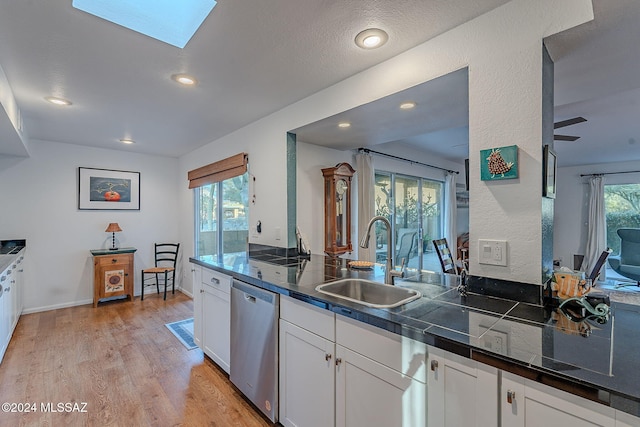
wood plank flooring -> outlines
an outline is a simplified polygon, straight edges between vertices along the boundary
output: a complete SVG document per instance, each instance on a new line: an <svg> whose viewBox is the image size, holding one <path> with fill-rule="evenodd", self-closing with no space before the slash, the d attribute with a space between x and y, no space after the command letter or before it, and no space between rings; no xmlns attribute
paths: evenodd
<svg viewBox="0 0 640 427"><path fill-rule="evenodd" d="M244 399L228 380L228 376L198 349L188 351L164 325L193 316L193 301L179 291L162 301L162 295L150 294L145 300L104 302L96 308L88 305L25 315L21 317L0 368L0 403L27 404L36 411L25 413L0 412L0 426L267 426L272 425ZM87 412L43 411L43 406L58 410L58 403L70 403L69 408Z"/></svg>

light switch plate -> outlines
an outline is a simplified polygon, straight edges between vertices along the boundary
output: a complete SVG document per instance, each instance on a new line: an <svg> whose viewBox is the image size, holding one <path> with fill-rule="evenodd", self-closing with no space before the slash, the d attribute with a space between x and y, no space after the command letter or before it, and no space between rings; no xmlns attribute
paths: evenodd
<svg viewBox="0 0 640 427"><path fill-rule="evenodd" d="M479 239L478 243L479 263L483 264L503 266L507 266L507 241L499 240Z"/></svg>

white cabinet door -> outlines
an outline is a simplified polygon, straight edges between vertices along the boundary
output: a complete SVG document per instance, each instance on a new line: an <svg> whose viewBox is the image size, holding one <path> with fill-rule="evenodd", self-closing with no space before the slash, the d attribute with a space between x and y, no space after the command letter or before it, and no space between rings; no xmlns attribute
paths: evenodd
<svg viewBox="0 0 640 427"><path fill-rule="evenodd" d="M229 373L230 363L230 294L215 288L207 285L203 285L202 299L203 321L203 351L226 372Z"/></svg>
<svg viewBox="0 0 640 427"><path fill-rule="evenodd" d="M427 426L427 386L423 383L339 345L336 345L336 427L358 427L381 426L416 427Z"/></svg>
<svg viewBox="0 0 640 427"><path fill-rule="evenodd" d="M193 265L192 270L192 280L194 304L194 342L199 348L203 350L202 338L203 320L203 311L202 307L203 293L203 285L201 279L201 267L197 265Z"/></svg>
<svg viewBox="0 0 640 427"><path fill-rule="evenodd" d="M335 367L334 343L326 339L281 319L280 324L280 371L280 403L279 422L286 427L326 427L334 425L334 407Z"/></svg>
<svg viewBox="0 0 640 427"><path fill-rule="evenodd" d="M7 348L13 331L13 293L12 295L15 280L13 268L11 264L10 266L0 273L0 284L2 287L2 292L0 298L0 360L2 359Z"/></svg>
<svg viewBox="0 0 640 427"><path fill-rule="evenodd" d="M501 392L502 427L548 427L552 426L573 427L585 427L600 426L615 427L615 410L611 408L559 390L521 378L509 373L503 373Z"/></svg>
<svg viewBox="0 0 640 427"><path fill-rule="evenodd" d="M12 329L14 329L22 313L23 307L24 278L24 254L20 254L18 258L15 263L15 267L14 271L15 277L15 282L13 288L13 325Z"/></svg>
<svg viewBox="0 0 640 427"><path fill-rule="evenodd" d="M428 369L428 427L438 427L475 426L480 427L498 425L498 380L497 369L476 362L441 350L429 347Z"/></svg>
<svg viewBox="0 0 640 427"><path fill-rule="evenodd" d="M640 426L640 418L621 411L616 409L616 422L615 427L636 427Z"/></svg>

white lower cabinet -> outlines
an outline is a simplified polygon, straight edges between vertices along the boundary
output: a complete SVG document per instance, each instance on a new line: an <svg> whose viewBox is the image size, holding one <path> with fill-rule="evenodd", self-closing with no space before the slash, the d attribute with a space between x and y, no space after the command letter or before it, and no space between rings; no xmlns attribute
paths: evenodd
<svg viewBox="0 0 640 427"><path fill-rule="evenodd" d="M427 346L420 342L338 315L336 321L336 427L392 426L415 427L427 426L427 381L425 365L427 358Z"/></svg>
<svg viewBox="0 0 640 427"><path fill-rule="evenodd" d="M429 347L428 374L428 427L439 427L474 426L481 427L498 425L498 396L499 378L497 369L437 348Z"/></svg>
<svg viewBox="0 0 640 427"><path fill-rule="evenodd" d="M427 396L426 384L353 351L341 345L337 345L336 356L338 360L336 382L336 427L377 426L403 426L407 427L426 426Z"/></svg>
<svg viewBox="0 0 640 427"><path fill-rule="evenodd" d="M23 307L22 296L24 280L24 263L25 257L23 249L14 260L5 270L0 272L0 361L2 360L7 349L22 312Z"/></svg>
<svg viewBox="0 0 640 427"><path fill-rule="evenodd" d="M640 419L597 403L466 358L331 312L281 295L280 344L280 405L279 420L285 427L359 427L382 426L419 427L497 426L508 427L577 427L600 426L623 427L640 426Z"/></svg>
<svg viewBox="0 0 640 427"><path fill-rule="evenodd" d="M280 302L279 375L279 422L286 427L325 427L334 425L335 355L335 320L333 313L283 295L281 295Z"/></svg>
<svg viewBox="0 0 640 427"><path fill-rule="evenodd" d="M285 427L325 427L334 425L334 387L335 382L334 367L334 353L335 344L329 340L297 326L281 318L280 323L280 407L279 422Z"/></svg>
<svg viewBox="0 0 640 427"><path fill-rule="evenodd" d="M616 422L615 427L636 427L640 426L640 418L621 411L616 409Z"/></svg>
<svg viewBox="0 0 640 427"><path fill-rule="evenodd" d="M559 426L566 427L615 426L615 410L611 408L566 392L528 380L510 373L503 372L501 387L501 411L503 427L542 427Z"/></svg>
<svg viewBox="0 0 640 427"><path fill-rule="evenodd" d="M208 356L226 372L229 373L230 363L230 301L231 277L199 266L194 266L193 278L194 288L194 341L204 352Z"/></svg>

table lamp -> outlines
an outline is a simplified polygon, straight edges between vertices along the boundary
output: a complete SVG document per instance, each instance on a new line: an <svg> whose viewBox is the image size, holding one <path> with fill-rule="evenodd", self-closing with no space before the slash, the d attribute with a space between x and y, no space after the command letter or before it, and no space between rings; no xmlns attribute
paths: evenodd
<svg viewBox="0 0 640 427"><path fill-rule="evenodd" d="M110 223L105 231L106 232L111 232L112 234L112 246L109 250L117 250L118 248L116 247L115 238L115 232L121 232L122 230L118 224L119 223Z"/></svg>

